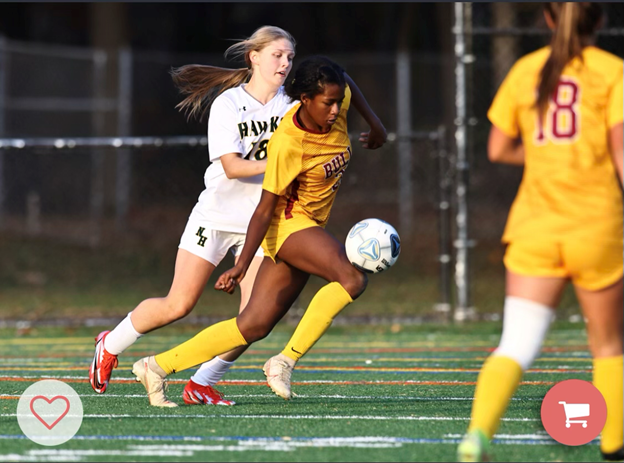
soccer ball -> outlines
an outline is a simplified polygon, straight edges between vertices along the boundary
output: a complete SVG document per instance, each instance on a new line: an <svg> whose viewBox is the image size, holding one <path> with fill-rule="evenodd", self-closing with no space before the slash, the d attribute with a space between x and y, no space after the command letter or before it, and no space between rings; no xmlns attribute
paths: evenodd
<svg viewBox="0 0 624 463"><path fill-rule="evenodd" d="M356 223L351 229L348 234L345 243L346 253L349 260L355 267L364 272L369 273L379 273L384 271L391 267L396 261L400 252L400 238L395 228L388 223L379 219L373 218L369 218Z"/></svg>

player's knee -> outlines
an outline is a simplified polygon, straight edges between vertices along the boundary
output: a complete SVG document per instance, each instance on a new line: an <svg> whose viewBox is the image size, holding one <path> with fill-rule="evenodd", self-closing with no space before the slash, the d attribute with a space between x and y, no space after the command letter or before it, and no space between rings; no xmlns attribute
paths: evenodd
<svg viewBox="0 0 624 463"><path fill-rule="evenodd" d="M253 343L265 338L271 331L273 326L261 320L251 320L240 315L237 318L237 324L240 332L247 342L249 344Z"/></svg>
<svg viewBox="0 0 624 463"><path fill-rule="evenodd" d="M349 270L343 273L343 277L339 282L351 297L354 300L360 296L365 290L367 286L368 282L368 278L366 274L358 270L354 266L349 265Z"/></svg>
<svg viewBox="0 0 624 463"><path fill-rule="evenodd" d="M193 311L194 305L194 301L187 299L177 299L173 300L167 300L167 313L170 319L170 322L175 321L181 319L185 317Z"/></svg>

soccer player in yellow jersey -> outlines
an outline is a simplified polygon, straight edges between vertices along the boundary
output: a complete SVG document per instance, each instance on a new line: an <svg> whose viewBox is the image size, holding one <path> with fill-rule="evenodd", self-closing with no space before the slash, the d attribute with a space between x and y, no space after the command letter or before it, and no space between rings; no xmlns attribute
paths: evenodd
<svg viewBox="0 0 624 463"><path fill-rule="evenodd" d="M547 3L545 10L546 21L554 32L551 45L521 58L513 67L499 89L488 113L492 125L487 153L491 161L524 166L524 176L509 215L503 238L508 245L504 259L507 275L502 337L499 346L485 362L478 378L468 432L458 448L458 461L484 461L492 438L523 373L538 355L567 281L572 281L584 315L593 362L593 381L604 397L607 405L607 420L601 435L600 449L604 460L624 460L623 437L623 211L622 205L623 147L623 60L593 46L593 34L601 22L601 7L592 3Z"/></svg>
<svg viewBox="0 0 624 463"><path fill-rule="evenodd" d="M133 370L138 377L149 378L145 385L153 405L167 406L163 388L164 379L169 374L187 369L239 346L246 346L267 336L289 309L313 273L329 282L318 291L283 352L267 361L264 370L272 389L284 399L290 398L290 375L295 364L314 344L330 326L334 317L366 289L367 276L352 266L346 256L343 244L324 229L343 176L351 160L351 148L347 130L347 112L352 100L370 126L385 134L383 126L355 85L338 65L323 57L313 57L302 62L286 84L285 91L290 98L301 102L287 112L268 144L268 159L261 197L249 224L244 247L235 266L221 275L214 288L231 293L243 279L258 247L262 244L265 256L260 268L247 306L237 317L211 326L190 340L164 353L135 362ZM364 132L360 139L365 148L374 142Z"/></svg>

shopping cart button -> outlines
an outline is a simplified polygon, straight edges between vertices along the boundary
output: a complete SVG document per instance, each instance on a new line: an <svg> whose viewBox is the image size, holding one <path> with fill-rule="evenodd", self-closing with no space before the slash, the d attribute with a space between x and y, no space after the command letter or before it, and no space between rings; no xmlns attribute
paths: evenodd
<svg viewBox="0 0 624 463"><path fill-rule="evenodd" d="M607 412L605 400L600 392L594 385L586 381L573 379L557 383L548 391L543 400L541 410L542 423L546 431L553 439L562 444L570 446L576 446L586 444L597 438L604 426Z"/></svg>

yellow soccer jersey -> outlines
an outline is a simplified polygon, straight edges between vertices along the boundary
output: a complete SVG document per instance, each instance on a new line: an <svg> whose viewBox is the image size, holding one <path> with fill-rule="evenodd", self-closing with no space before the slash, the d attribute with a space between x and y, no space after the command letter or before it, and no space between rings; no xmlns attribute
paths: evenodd
<svg viewBox="0 0 624 463"><path fill-rule="evenodd" d="M324 227L328 220L333 202L342 177L351 159L351 148L347 130L347 112L350 105L351 92L347 86L338 118L328 133L323 134L310 131L299 126L296 120L296 113L301 104L293 107L284 117L268 144L268 162L263 183L263 189L280 196L273 219L274 224L279 221L288 221L294 217L303 215Z"/></svg>
<svg viewBox="0 0 624 463"><path fill-rule="evenodd" d="M540 239L563 235L567 238L596 239L621 242L623 231L622 194L609 149L608 138L609 128L623 121L623 60L595 47L584 48L582 59L574 58L564 69L548 110L540 123L535 105L540 72L550 53L550 47L545 47L518 60L502 83L488 112L488 117L495 126L512 137L521 137L525 150L525 167L522 182L510 212L503 239L506 243L517 238Z"/></svg>

